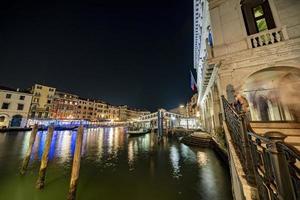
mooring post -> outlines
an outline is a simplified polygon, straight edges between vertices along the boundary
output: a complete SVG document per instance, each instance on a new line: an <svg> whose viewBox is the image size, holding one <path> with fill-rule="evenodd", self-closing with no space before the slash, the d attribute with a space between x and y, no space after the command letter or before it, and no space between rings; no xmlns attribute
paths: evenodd
<svg viewBox="0 0 300 200"><path fill-rule="evenodd" d="M81 155L81 151L83 135L83 126L81 125L78 130L76 139L76 143L74 156L73 160L72 171L71 175L70 186L67 200L75 200L76 196L76 191L79 177L80 163Z"/></svg>
<svg viewBox="0 0 300 200"><path fill-rule="evenodd" d="M160 111L159 109L157 113L158 117L158 133L159 137L162 137L163 135L163 112L160 108Z"/></svg>
<svg viewBox="0 0 300 200"><path fill-rule="evenodd" d="M38 131L38 126L39 125L35 124L32 129L32 130L29 141L29 145L24 159L22 165L20 172L21 175L24 175L27 169L29 162L33 146L36 136L36 135Z"/></svg>
<svg viewBox="0 0 300 200"><path fill-rule="evenodd" d="M48 129L46 141L42 157L39 173L38 179L36 183L36 188L38 189L42 189L44 186L45 179L48 162L48 157L50 148L54 130L53 126L49 126Z"/></svg>

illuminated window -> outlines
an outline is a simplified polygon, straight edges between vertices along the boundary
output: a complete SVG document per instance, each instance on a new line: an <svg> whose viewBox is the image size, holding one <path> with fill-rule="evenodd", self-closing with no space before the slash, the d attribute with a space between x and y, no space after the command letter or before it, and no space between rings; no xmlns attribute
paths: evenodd
<svg viewBox="0 0 300 200"><path fill-rule="evenodd" d="M257 32L260 32L268 29L267 23L264 13L262 6L263 5L260 5L254 8L253 9L254 16L257 30L259 31Z"/></svg>
<svg viewBox="0 0 300 200"><path fill-rule="evenodd" d="M243 1L241 7L246 28L248 35L256 34L256 33L275 28L275 24L270 6L267 0L266 0L262 2L260 1Z"/></svg>

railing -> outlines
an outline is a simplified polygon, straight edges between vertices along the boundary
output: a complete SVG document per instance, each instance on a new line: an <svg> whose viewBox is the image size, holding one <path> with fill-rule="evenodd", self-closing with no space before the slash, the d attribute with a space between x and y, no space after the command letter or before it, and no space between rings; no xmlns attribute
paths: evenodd
<svg viewBox="0 0 300 200"><path fill-rule="evenodd" d="M227 101L222 95L222 98L226 123L235 147L238 154L244 154L243 156L239 156L240 159L246 174L248 169L254 169L255 182L258 190L260 200L300 200L300 151L283 142L286 136L279 132L268 132L263 135L258 135L252 130L248 121L244 114L238 114ZM247 162L253 166L245 165L245 159L249 158L252 163ZM247 139L243 138L243 135L246 135ZM246 141L248 145L243 144ZM250 155L246 154L250 152Z"/></svg>
<svg viewBox="0 0 300 200"><path fill-rule="evenodd" d="M288 39L287 31L285 26L277 28L276 28L269 30L268 30L251 35L247 37L247 40L249 48L255 48L272 44Z"/></svg>
<svg viewBox="0 0 300 200"><path fill-rule="evenodd" d="M245 122L245 116L241 114L238 114L223 96L222 97L223 107L225 115L225 121L227 125L229 132L230 132L233 144L237 151L237 154L241 162L243 168L245 172L247 181L251 184L255 184L254 172L252 162L252 158L251 158L249 145Z"/></svg>

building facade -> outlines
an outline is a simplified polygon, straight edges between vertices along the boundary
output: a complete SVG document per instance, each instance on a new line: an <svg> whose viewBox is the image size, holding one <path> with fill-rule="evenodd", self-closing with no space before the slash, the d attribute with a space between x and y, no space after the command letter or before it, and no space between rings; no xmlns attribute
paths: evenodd
<svg viewBox="0 0 300 200"><path fill-rule="evenodd" d="M5 127L25 127L26 125L30 107L32 99L32 94L28 93L30 92L21 91L18 89L13 89L5 87L0 87L0 128Z"/></svg>
<svg viewBox="0 0 300 200"><path fill-rule="evenodd" d="M190 100L187 104L186 106L187 108L187 116L190 117L200 117L200 109L198 103L198 93L197 93L193 95Z"/></svg>
<svg viewBox="0 0 300 200"><path fill-rule="evenodd" d="M99 121L105 120L109 119L109 105L106 103L102 101L96 101L95 104L96 119Z"/></svg>
<svg viewBox="0 0 300 200"><path fill-rule="evenodd" d="M241 96L247 100L252 121L299 121L300 117L299 104L300 94L297 88L300 88L300 55L299 51L300 47L300 1L289 0L210 0L208 1L199 1L208 7L202 7L209 13L211 32L212 45L206 48L206 53L203 62L195 65L198 71L199 103L201 107L203 119L202 124L209 132L214 132L217 128L222 126L222 112L221 95L224 95L230 103L234 102L236 96ZM196 61L201 58L195 57ZM194 51L199 51L196 47Z"/></svg>
<svg viewBox="0 0 300 200"><path fill-rule="evenodd" d="M96 104L95 100L86 99L82 98L79 98L78 101L77 109L76 114L76 118L79 119L94 121L97 117L97 113L95 112L96 108Z"/></svg>
<svg viewBox="0 0 300 200"><path fill-rule="evenodd" d="M50 118L50 110L52 109L53 101L55 94L56 88L46 86L38 84L36 84L31 88L31 92L33 96L32 98L32 102L30 110L30 114L29 117L31 118L46 119Z"/></svg>
<svg viewBox="0 0 300 200"><path fill-rule="evenodd" d="M78 105L78 101L79 97L76 95L68 93L57 91L56 91L54 96L52 104L50 113L50 117L56 119L76 119L77 109Z"/></svg>

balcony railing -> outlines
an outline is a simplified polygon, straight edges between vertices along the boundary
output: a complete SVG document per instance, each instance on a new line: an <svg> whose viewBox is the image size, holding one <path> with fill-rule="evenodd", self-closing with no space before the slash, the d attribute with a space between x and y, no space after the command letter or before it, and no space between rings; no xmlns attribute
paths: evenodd
<svg viewBox="0 0 300 200"><path fill-rule="evenodd" d="M281 41L288 40L288 36L287 34L286 27L284 26L282 27L276 28L269 30L268 30L251 35L247 37L247 41L249 48L255 48L265 46L271 44L277 43Z"/></svg>
<svg viewBox="0 0 300 200"><path fill-rule="evenodd" d="M244 113L238 114L235 110L222 95L222 99L226 123L237 153L247 176L247 180L251 183L255 183L258 190L260 200L283 200L287 199L292 200L296 200L300 199L300 152L295 148L284 142L286 136L279 132L268 132L263 135L256 134L252 129L248 120ZM247 173L253 173L255 178L254 182L252 180L253 175Z"/></svg>

